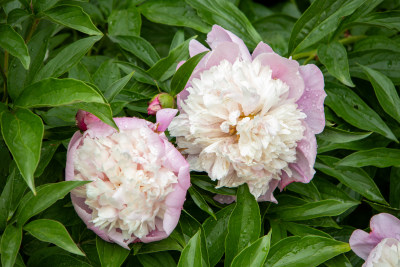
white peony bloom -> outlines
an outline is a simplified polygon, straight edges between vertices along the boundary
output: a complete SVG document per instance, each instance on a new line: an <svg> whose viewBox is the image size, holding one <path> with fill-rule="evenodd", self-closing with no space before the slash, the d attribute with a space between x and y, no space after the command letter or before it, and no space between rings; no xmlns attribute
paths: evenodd
<svg viewBox="0 0 400 267"><path fill-rule="evenodd" d="M400 243L397 239L391 238L386 238L381 241L371 252L366 262L362 267L400 267Z"/></svg>

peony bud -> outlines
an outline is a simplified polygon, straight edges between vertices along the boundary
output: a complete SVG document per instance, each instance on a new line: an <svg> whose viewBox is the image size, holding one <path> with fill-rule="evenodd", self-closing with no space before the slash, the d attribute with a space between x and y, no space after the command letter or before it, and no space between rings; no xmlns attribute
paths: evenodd
<svg viewBox="0 0 400 267"><path fill-rule="evenodd" d="M174 108L175 103L174 102L174 98L170 95L166 93L160 93L153 97L150 102L147 110L149 115L155 115L157 112L158 111L165 108Z"/></svg>
<svg viewBox="0 0 400 267"><path fill-rule="evenodd" d="M78 130L72 138L68 147L66 169L66 180L92 181L92 182L72 191L71 197L74 208L85 224L105 241L117 243L128 250L128 244L135 242L151 242L166 238L174 229L177 225L185 198L186 192L190 184L189 165L180 153L168 140L162 130L166 128L177 110L165 109L157 113L157 124L136 118L114 118L120 132L100 121L90 113L80 112L77 117L79 125L83 125L87 129L82 133Z"/></svg>

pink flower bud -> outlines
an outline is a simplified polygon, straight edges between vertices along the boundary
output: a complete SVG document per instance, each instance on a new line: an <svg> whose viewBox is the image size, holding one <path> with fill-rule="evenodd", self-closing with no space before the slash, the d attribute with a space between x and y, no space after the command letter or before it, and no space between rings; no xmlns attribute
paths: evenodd
<svg viewBox="0 0 400 267"><path fill-rule="evenodd" d="M172 96L166 93L160 93L153 97L150 102L147 110L149 115L155 115L157 112L158 111L165 108L174 108L174 100Z"/></svg>
<svg viewBox="0 0 400 267"><path fill-rule="evenodd" d="M90 183L71 191L71 197L74 208L85 224L105 241L114 242L129 250L128 244L135 242L151 242L167 238L177 225L188 188L190 184L189 165L180 153L167 139L164 133L159 128L166 128L177 110L166 109L156 115L158 123L154 124L143 119L122 117L113 119L121 131L118 131L100 121L90 113L80 111L76 118L81 129L87 129L82 133L78 130L72 138L68 147L66 169L66 180L92 181Z"/></svg>

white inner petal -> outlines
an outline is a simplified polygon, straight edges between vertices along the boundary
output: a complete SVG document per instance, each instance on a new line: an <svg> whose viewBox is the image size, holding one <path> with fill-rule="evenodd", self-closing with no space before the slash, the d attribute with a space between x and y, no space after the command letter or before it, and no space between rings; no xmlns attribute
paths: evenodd
<svg viewBox="0 0 400 267"><path fill-rule="evenodd" d="M371 252L366 263L362 267L400 267L400 242L396 239L390 238L386 238L381 241Z"/></svg>
<svg viewBox="0 0 400 267"><path fill-rule="evenodd" d="M125 239L129 239L133 235L139 238L143 237L155 229L156 219L163 219L166 208L165 201L166 196L173 190L173 184L177 182L177 176L170 170L163 167L164 155L164 144L157 138L153 138L156 133L146 128L121 131L107 137L95 138L85 137L82 144L78 148L74 156L75 180L94 181L73 192L77 195L86 199L85 203L92 209L92 221L98 228L120 229Z"/></svg>
<svg viewBox="0 0 400 267"><path fill-rule="evenodd" d="M206 171L212 179L217 180L219 186L235 187L244 183L248 183L252 194L257 198L267 192L270 179L279 179L283 169L290 175L288 164L295 162L297 142L301 141L305 129L302 122L307 116L299 110L293 100L287 99L289 87L282 81L271 77L271 69L267 66L262 66L258 59L252 62L238 60L233 64L225 60L218 65L202 73L200 79L194 79L190 82L192 86L187 88L189 94L188 98L180 103L182 109L179 116L175 117L169 128L170 134L176 136L178 147L188 154L188 160L193 171Z"/></svg>

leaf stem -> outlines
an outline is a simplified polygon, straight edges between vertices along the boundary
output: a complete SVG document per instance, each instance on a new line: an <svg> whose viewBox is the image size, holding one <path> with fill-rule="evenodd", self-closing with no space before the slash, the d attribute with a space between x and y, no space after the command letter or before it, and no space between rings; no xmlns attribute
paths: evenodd
<svg viewBox="0 0 400 267"><path fill-rule="evenodd" d="M36 18L33 22L29 32L26 38L25 43L28 43L30 40L33 34L37 27L40 20L41 19Z"/></svg>

